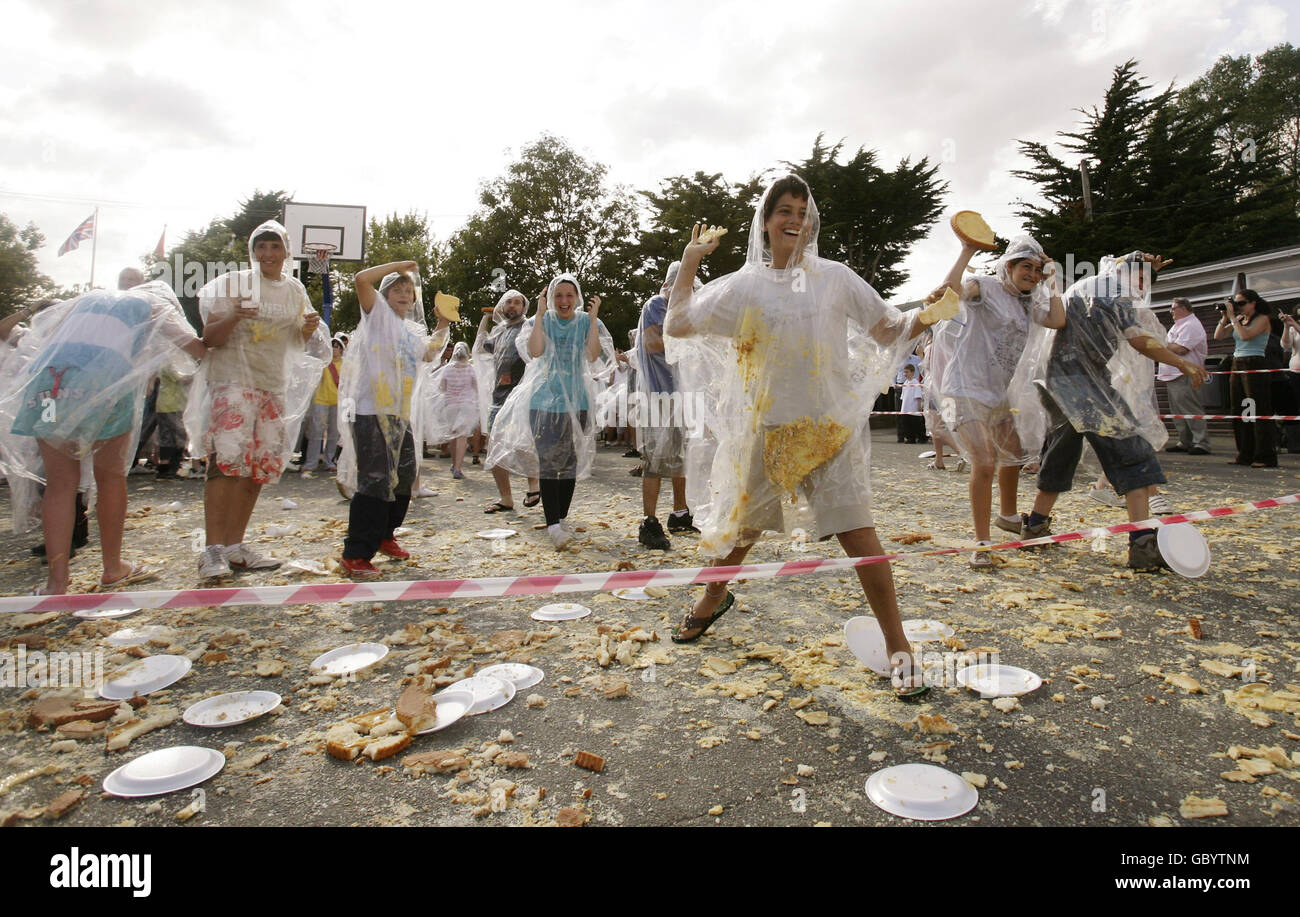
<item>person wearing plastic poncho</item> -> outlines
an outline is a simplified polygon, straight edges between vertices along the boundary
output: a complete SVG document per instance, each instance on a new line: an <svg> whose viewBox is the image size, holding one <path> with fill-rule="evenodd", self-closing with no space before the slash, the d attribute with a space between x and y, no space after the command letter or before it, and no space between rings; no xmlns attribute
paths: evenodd
<svg viewBox="0 0 1300 917"><path fill-rule="evenodd" d="M969 492L977 545L991 546L990 524L993 479L997 477L1001 506L996 525L1018 535L1024 523L1016 505L1021 467L1030 460L1016 433L1015 420L1007 394L1008 386L1025 351L1030 324L1058 330L1065 326L1065 313L1054 265L1035 239L1022 235L1012 240L997 261L994 275L981 275L962 280L966 267L979 248L966 241L942 286L928 297L932 302L949 289L961 297L961 314L942 326L948 352L943 373L937 383L940 413L945 427L952 431L961 453L971 464ZM988 551L974 551L969 562L975 569L993 569L994 559Z"/></svg>
<svg viewBox="0 0 1300 917"><path fill-rule="evenodd" d="M328 334L301 283L286 270L290 250L287 230L271 219L254 228L247 243L251 269L222 274L199 291L199 311L204 324L203 339L213 350L193 381L184 417L191 444L207 458L207 478L204 497L206 546L199 562L200 579L226 578L234 570L276 569L282 562L259 554L244 543L246 528L263 486L278 480L296 444L298 431L330 353Z"/></svg>
<svg viewBox="0 0 1300 917"><path fill-rule="evenodd" d="M706 420L690 433L687 458L688 497L714 565L740 564L763 530L783 530L810 513L823 540L835 534L850 557L882 554L871 511L869 418L872 405L925 326L934 322L940 310L932 306L908 317L885 303L872 287L845 265L817 257L818 214L811 192L801 178L791 175L777 180L765 193L752 220L746 266L691 292L702 259L718 246L711 230L694 229L673 287L664 326L669 360L677 365L680 389L704 400ZM856 568L866 596L881 627L891 659L895 689L904 697L926 690L901 624L890 566L878 562ZM672 636L675 642L695 641L735 602L723 584L706 590Z"/></svg>
<svg viewBox="0 0 1300 917"><path fill-rule="evenodd" d="M496 418L511 393L523 380L530 357L517 344L527 316L528 302L523 293L512 289L502 294L492 311L482 319L474 342L472 363L478 376L481 430L489 438L488 459L485 464L489 469L498 488L499 498L483 511L489 514L514 510L509 471L505 467L493 466L490 460L492 432ZM542 499L536 474L528 477L524 506L533 507ZM488 331L489 320L493 327Z"/></svg>
<svg viewBox="0 0 1300 917"><path fill-rule="evenodd" d="M42 511L48 572L42 595L67 592L77 490L82 480L83 462L92 464L98 494L96 503L103 562L101 588L110 589L138 582L154 575L145 565L124 562L121 553L127 501L127 473L133 459L142 416L142 400L147 383L174 357L202 359L208 350L188 323L171 289L157 280L122 292L93 291L40 311L13 358L18 368L0 381L0 428L6 441L5 456L16 463L5 471L45 483ZM40 461L34 464L20 439L34 438Z"/></svg>
<svg viewBox="0 0 1300 917"><path fill-rule="evenodd" d="M538 478L548 535L558 551L574 539L566 520L578 480L589 476L595 452L595 379L607 371L613 358L612 338L598 318L600 296L588 298L589 312L581 309L582 294L577 279L569 273L556 276L538 299L538 314L518 335L519 352L531 358L523 379L506 400L493 425L487 460L488 468L502 467L514 474Z"/></svg>
<svg viewBox="0 0 1300 917"><path fill-rule="evenodd" d="M416 261L404 261L368 268L355 275L354 282L362 315L345 353L339 388L339 413L342 449L338 464L338 481L350 493L349 523L342 554L342 565L351 578L366 579L380 575L370 560L379 552L399 560L411 555L396 542L395 531L406 518L421 452L422 430L413 427L412 403L420 404L420 363L433 361L447 342L449 322L440 316L435 334L428 335Z"/></svg>
<svg viewBox="0 0 1300 917"><path fill-rule="evenodd" d="M642 501L643 517L638 534L639 543L653 549L668 550L672 546L657 517L657 506L663 477L671 480L673 509L668 518L668 530L675 533L698 532L689 509L686 491L685 438L688 426L697 420L697 406L687 393L681 390L673 367L666 358L663 331L669 296L680 268L680 262L673 262L669 267L659 293L647 301L641 310L634 348L635 372L628 413L637 430L637 447L642 456ZM696 279L693 289L699 290L703 285Z"/></svg>
<svg viewBox="0 0 1300 917"><path fill-rule="evenodd" d="M1108 480L1125 499L1130 522L1145 521L1150 515L1148 500L1153 486L1167 482L1155 453L1168 437L1154 404L1151 360L1176 366L1198 387L1207 379L1206 371L1165 348L1159 322L1149 310L1152 274L1169 263L1158 256L1135 251L1118 259L1104 258L1098 274L1075 282L1064 294L1066 321L1063 329L1034 328L1009 389L1022 445L1031 450L1041 449L1037 496L1022 529L1022 537L1035 538L1050 534L1050 514L1061 492L1070 490L1085 440L1092 446ZM1144 571L1164 565L1152 531L1131 531L1128 566Z"/></svg>
<svg viewBox="0 0 1300 917"><path fill-rule="evenodd" d="M463 462L468 440L480 426L480 407L476 369L471 365L469 347L463 342L456 342L450 361L432 372L426 385L425 407L426 417L422 437L425 443L452 443L452 476L456 479L463 479Z"/></svg>
<svg viewBox="0 0 1300 917"><path fill-rule="evenodd" d="M946 470L944 459L945 446L957 459L956 470L961 471L970 464L961 455L955 439L943 420L939 407L940 397L939 388L952 348L951 333L959 330L960 326L950 321L945 321L930 329L923 351L922 362L922 383L925 397L923 411L927 432L934 446L934 458L926 465L929 470Z"/></svg>

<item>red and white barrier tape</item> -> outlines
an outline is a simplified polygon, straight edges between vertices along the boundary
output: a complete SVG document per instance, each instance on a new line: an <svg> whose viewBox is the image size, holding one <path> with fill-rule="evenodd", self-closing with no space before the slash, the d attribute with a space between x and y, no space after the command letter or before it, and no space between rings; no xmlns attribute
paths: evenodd
<svg viewBox="0 0 1300 917"><path fill-rule="evenodd" d="M1299 372L1296 370L1292 370L1288 368L1271 368L1269 369L1243 370L1212 371L1207 374L1212 375L1252 374L1260 373ZM1169 381L1161 379L1160 381Z"/></svg>
<svg viewBox="0 0 1300 917"><path fill-rule="evenodd" d="M842 570L908 558L969 553L972 547L889 554L858 558L818 558L800 561L693 568L416 581L318 584L311 585L126 592L99 594L0 597L0 614L101 610L131 610L219 606L312 604L367 601L390 602L477 599L505 596L566 594L651 586L698 585L735 579L762 579ZM1121 533L1178 523L1202 521L1300 502L1299 493L1277 498L1056 535L999 543L985 550L1007 550L1093 538L1106 533Z"/></svg>

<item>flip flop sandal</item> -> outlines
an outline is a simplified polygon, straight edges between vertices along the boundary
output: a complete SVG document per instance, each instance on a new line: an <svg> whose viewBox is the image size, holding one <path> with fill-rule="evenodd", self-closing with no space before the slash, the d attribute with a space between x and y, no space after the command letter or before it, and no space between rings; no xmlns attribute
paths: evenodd
<svg viewBox="0 0 1300 917"><path fill-rule="evenodd" d="M136 563L127 574L111 582L100 582L98 589L99 592L109 591L155 578L158 573L144 564Z"/></svg>
<svg viewBox="0 0 1300 917"><path fill-rule="evenodd" d="M714 623L734 605L734 595L728 591L725 597L711 617L703 620L690 615L683 621L682 625L674 628L671 635L672 642L679 644L692 643L704 635ZM681 638L679 635L682 630L693 629L700 626L702 621L703 625L693 637Z"/></svg>
<svg viewBox="0 0 1300 917"><path fill-rule="evenodd" d="M484 514L494 514L500 512L513 512L515 508L511 505L506 505L498 501L492 504L484 510Z"/></svg>
<svg viewBox="0 0 1300 917"><path fill-rule="evenodd" d="M527 492L522 504L526 507L535 507L541 500L541 491L536 491L534 492Z"/></svg>
<svg viewBox="0 0 1300 917"><path fill-rule="evenodd" d="M891 684L896 676L903 682L902 686L895 688L895 698L906 702L920 697L929 692L929 685L924 684L923 677L915 674L906 678L901 676L901 666L891 670ZM923 679L920 685L907 683L919 678Z"/></svg>

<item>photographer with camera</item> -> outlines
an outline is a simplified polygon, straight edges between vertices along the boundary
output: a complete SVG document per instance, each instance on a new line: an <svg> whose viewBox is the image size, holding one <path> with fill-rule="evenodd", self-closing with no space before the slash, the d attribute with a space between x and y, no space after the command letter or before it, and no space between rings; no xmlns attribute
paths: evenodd
<svg viewBox="0 0 1300 917"><path fill-rule="evenodd" d="M1247 289L1236 293L1219 307L1221 318L1214 332L1215 340L1225 339L1230 333L1236 342L1231 368L1235 371L1268 369L1265 352L1271 327L1271 306L1253 290ZM1232 464L1263 468L1276 468L1278 464L1274 444L1274 421L1261 421L1249 418L1233 420L1237 454ZM1231 403L1237 415L1249 413L1256 416L1268 416L1273 414L1272 384L1268 374L1234 374L1231 379L1230 391Z"/></svg>

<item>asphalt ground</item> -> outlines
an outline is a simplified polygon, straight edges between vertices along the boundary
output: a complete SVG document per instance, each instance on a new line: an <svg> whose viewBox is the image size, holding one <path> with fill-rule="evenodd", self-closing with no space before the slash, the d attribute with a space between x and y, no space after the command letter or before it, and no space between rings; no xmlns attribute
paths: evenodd
<svg viewBox="0 0 1300 917"><path fill-rule="evenodd" d="M693 646L676 646L667 637L697 590L682 588L640 603L598 593L568 598L592 608L582 620L545 625L527 617L548 598L148 611L108 620L0 621L4 650L103 651L109 673L134 659L102 641L119 628L158 624L170 630L146 650L189 655L194 669L169 689L151 695L138 715L168 718L207 696L249 688L281 693L282 707L247 724L212 731L175 721L108 753L104 736L75 740L25 724L29 710L52 689L0 688L0 778L54 766L0 794L0 819L22 825L52 823L45 807L59 795L84 786L85 797L54 823L65 825L171 825L195 798L189 789L153 799L120 799L99 791L106 775L138 754L173 745L202 745L226 752L225 770L202 785L203 810L184 825L554 825L558 816L595 825L905 825L867 800L863 781L877 769L912 762L936 763L982 786L976 809L943 825L1300 825L1300 512L1290 506L1201 523L1214 560L1202 579L1128 571L1125 536L1012 553L991 572L974 572L962 556L908 560L893 565L903 618L940 620L955 631L946 643L926 644L949 682L962 653L985 652L1041 675L1041 689L999 704L950 683L936 685L919 704L897 701L885 680L858 664L843 641L844 621L869 612L854 575L820 574L736 584L737 607ZM593 478L579 483L571 520L583 530L573 551L552 550L537 509L485 516L496 490L487 471L467 463L465 480L452 481L447 459L426 459L423 480L440 493L413 503L402 542L414 557L381 565L389 580L701 565L694 536L675 536L669 553L639 546L640 485L621 449L600 448ZM404 683L423 669L441 684L501 660L542 667L546 678L498 710L465 719L382 762L345 763L323 753L324 731L342 719L393 704ZM931 470L884 428L872 437L877 530L888 551L970 545L967 474ZM126 554L160 569L158 581L134 588L189 588L198 584L192 532L202 527L201 482L132 475ZM263 492L249 534L258 547L287 559L324 563L340 551L347 510L331 479L290 474ZM1229 444L1220 438L1212 456L1163 455L1170 500L1182 511L1300 492L1300 456L1283 454L1278 470L1228 466ZM359 680L312 683L308 663L325 650L361 640L387 643L392 653ZM0 590L20 595L44 581L41 565L27 550L38 536L5 534ZM1088 500L1082 471L1075 491L1063 496L1052 527L1061 532L1125 521L1122 512ZM752 562L839 555L835 542L805 544L771 535L749 555ZM100 575L94 524L91 543L73 562L73 591L89 590ZM240 576L247 583L332 582L342 577L276 572ZM447 750L447 774L402 764L413 754ZM1189 797L1220 800L1227 814L1195 818ZM502 525L517 529L517 537L487 542L474 532ZM606 759L599 774L572 764L580 750ZM1032 478L1021 482L1021 510L1032 500ZM929 535L907 548L893 538ZM2 488L0 511L8 519L8 488Z"/></svg>

